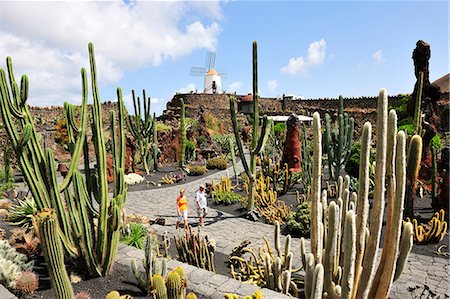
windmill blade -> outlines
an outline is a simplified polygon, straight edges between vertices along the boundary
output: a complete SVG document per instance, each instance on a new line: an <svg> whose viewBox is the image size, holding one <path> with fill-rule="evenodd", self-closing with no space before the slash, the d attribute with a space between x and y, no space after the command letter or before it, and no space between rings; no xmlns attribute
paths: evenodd
<svg viewBox="0 0 450 299"><path fill-rule="evenodd" d="M204 76L206 72L206 69L203 67L191 67L190 74L192 76Z"/></svg>
<svg viewBox="0 0 450 299"><path fill-rule="evenodd" d="M228 78L228 74L224 71L222 70L218 70L218 72L222 79L226 79Z"/></svg>
<svg viewBox="0 0 450 299"><path fill-rule="evenodd" d="M207 52L206 54L205 61L205 67L206 71L209 71L210 67L211 52Z"/></svg>
<svg viewBox="0 0 450 299"><path fill-rule="evenodd" d="M216 54L215 52L211 52L210 67L210 69L215 67L215 62Z"/></svg>

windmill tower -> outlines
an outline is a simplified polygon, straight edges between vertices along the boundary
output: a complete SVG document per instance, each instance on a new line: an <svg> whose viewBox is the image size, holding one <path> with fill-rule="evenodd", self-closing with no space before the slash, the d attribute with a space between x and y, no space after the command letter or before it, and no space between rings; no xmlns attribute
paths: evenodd
<svg viewBox="0 0 450 299"><path fill-rule="evenodd" d="M226 74L220 73L214 68L215 64L215 60L216 54L213 52L207 52L205 62L205 67L192 67L190 73L191 76L199 76L204 77L204 88L203 93L212 94L222 94L223 92L221 81L222 78L226 79Z"/></svg>

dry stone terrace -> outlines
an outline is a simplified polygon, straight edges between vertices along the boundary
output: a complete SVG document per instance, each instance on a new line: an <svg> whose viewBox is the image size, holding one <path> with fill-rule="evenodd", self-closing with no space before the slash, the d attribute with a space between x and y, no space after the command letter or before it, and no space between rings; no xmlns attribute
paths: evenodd
<svg viewBox="0 0 450 299"><path fill-rule="evenodd" d="M437 255L429 256L411 253L405 270L401 277L394 283L391 291L390 298L439 298L432 295L438 295L442 298L449 298L450 290L450 263L448 259ZM274 230L272 225L252 221L241 218L209 208L209 213L206 220L206 227L201 231L216 241L216 251L229 255L234 247L247 238L252 242L251 247L264 244L262 237L266 237L272 245ZM160 233L167 231L172 237L176 232L175 226L176 220L176 200L181 185L145 191L128 192L126 207L126 213L138 213L153 218L162 217L166 219L166 226L152 225ZM189 222L197 223L194 194L200 183L204 184L232 172L232 168L201 179L182 185L188 197L189 213ZM299 251L299 238L292 238L292 250L294 254L294 267L301 266ZM238 163L238 168L242 171L242 164ZM309 250L309 241L306 246Z"/></svg>

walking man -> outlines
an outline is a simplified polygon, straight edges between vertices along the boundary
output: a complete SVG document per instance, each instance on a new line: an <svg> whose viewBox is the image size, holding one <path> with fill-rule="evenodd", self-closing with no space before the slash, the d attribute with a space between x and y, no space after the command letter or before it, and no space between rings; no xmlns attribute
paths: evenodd
<svg viewBox="0 0 450 299"><path fill-rule="evenodd" d="M207 199L206 197L204 185L200 185L198 190L196 192L197 210L201 227L204 227L204 218L206 217L207 213Z"/></svg>

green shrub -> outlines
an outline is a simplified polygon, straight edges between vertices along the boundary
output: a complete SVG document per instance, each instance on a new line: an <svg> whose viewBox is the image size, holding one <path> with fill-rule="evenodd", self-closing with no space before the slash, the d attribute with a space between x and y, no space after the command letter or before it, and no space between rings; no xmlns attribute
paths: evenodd
<svg viewBox="0 0 450 299"><path fill-rule="evenodd" d="M201 146L201 145L207 142L207 138L205 136L201 135L202 136L198 136L196 139L197 144L200 148Z"/></svg>
<svg viewBox="0 0 450 299"><path fill-rule="evenodd" d="M403 119L399 121L398 122L398 126L400 126L410 124L412 125L413 123L413 119L412 117L408 117Z"/></svg>
<svg viewBox="0 0 450 299"><path fill-rule="evenodd" d="M345 167L345 172L352 177L359 177L360 152L361 150L361 142L359 141L357 142L353 142L350 157ZM370 160L369 158L370 164L374 162L376 158L376 150L375 148L371 148L370 155Z"/></svg>
<svg viewBox="0 0 450 299"><path fill-rule="evenodd" d="M142 224L138 223L131 223L130 226L130 230L128 234L122 238L122 242L127 245L135 247L139 249L143 249L145 239L148 232L148 230L146 226Z"/></svg>
<svg viewBox="0 0 450 299"><path fill-rule="evenodd" d="M218 191L214 191L210 194L212 194L216 204L222 204L227 205L235 203L240 201L241 200L241 196L238 194L234 192L221 191L217 190Z"/></svg>
<svg viewBox="0 0 450 299"><path fill-rule="evenodd" d="M227 168L228 162L226 158L227 157L221 156L217 156L219 157L215 157L208 160L206 165L207 169L215 169L224 170Z"/></svg>
<svg viewBox="0 0 450 299"><path fill-rule="evenodd" d="M191 140L186 140L185 152L185 156L187 161L192 161L196 159L195 153L196 147L195 142L194 140L190 141Z"/></svg>
<svg viewBox="0 0 450 299"><path fill-rule="evenodd" d="M229 139L233 139L234 142L234 136L230 134L214 134L216 135L212 135L212 140L220 147L222 154L227 155L231 153L230 145L229 143Z"/></svg>
<svg viewBox="0 0 450 299"><path fill-rule="evenodd" d="M438 150L440 150L442 147L441 138L439 133L438 133L431 139L430 144L430 148L433 147Z"/></svg>
<svg viewBox="0 0 450 299"><path fill-rule="evenodd" d="M283 123L278 123L274 125L274 130L275 136L279 139L285 139L282 137L284 137L286 130L286 123L282 122Z"/></svg>
<svg viewBox="0 0 450 299"><path fill-rule="evenodd" d="M16 184L14 183L14 179L13 177L9 177L7 180L3 170L0 170L0 198L4 198L3 194L10 191L14 190L16 188Z"/></svg>
<svg viewBox="0 0 450 299"><path fill-rule="evenodd" d="M405 118L408 118L407 106L409 99L410 95L408 94L401 94L403 95L399 95L399 99L394 103L390 103L389 106L389 110L391 109L395 109L397 113L399 121Z"/></svg>
<svg viewBox="0 0 450 299"><path fill-rule="evenodd" d="M413 135L414 133L414 128L413 124L404 124L406 125L402 125L398 127L398 131L403 131L409 136Z"/></svg>
<svg viewBox="0 0 450 299"><path fill-rule="evenodd" d="M186 130L191 132L195 132L197 131L199 127L199 123L198 120L192 118L186 117L185 116L185 120Z"/></svg>
<svg viewBox="0 0 450 299"><path fill-rule="evenodd" d="M170 132L172 131L172 127L170 125L166 125L165 123L158 121L156 124L157 131L160 132Z"/></svg>
<svg viewBox="0 0 450 299"><path fill-rule="evenodd" d="M203 116L205 123L206 128L209 134L212 135L218 134L222 133L223 129L223 123L210 112L206 111L203 115Z"/></svg>
<svg viewBox="0 0 450 299"><path fill-rule="evenodd" d="M294 236L303 237L309 237L310 231L310 219L311 207L309 202L304 202L306 203L301 204L297 207L297 211L293 213L288 217L287 222L287 228L290 233Z"/></svg>
<svg viewBox="0 0 450 299"><path fill-rule="evenodd" d="M206 167L207 166L192 165L188 165L187 170L188 170L188 174L193 176L197 176L205 174L207 170Z"/></svg>

